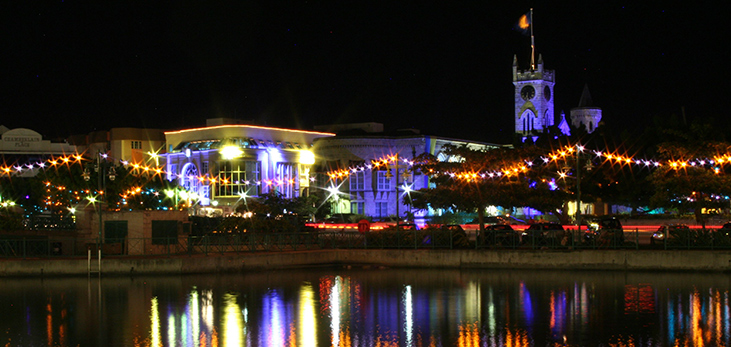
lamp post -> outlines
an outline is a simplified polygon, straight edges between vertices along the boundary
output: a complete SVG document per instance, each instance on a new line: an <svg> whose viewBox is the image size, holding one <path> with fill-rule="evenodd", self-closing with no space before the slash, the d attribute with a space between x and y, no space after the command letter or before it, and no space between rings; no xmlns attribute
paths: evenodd
<svg viewBox="0 0 731 347"><path fill-rule="evenodd" d="M97 154L93 164L87 165L82 175L83 179L88 182L91 180L91 176L89 166L92 166L97 176L97 190L99 193L99 197L97 207L99 222L97 244L97 250L100 249L102 241L102 232L103 228L102 223L102 204L104 197L106 194L106 177L108 177L110 181L114 181L116 178L116 171L113 165L105 160L107 156L98 151Z"/></svg>
<svg viewBox="0 0 731 347"><path fill-rule="evenodd" d="M395 184L396 206L396 215L397 219L396 226L397 231L399 229L400 219L399 184L400 184L399 179L400 174L399 173L399 155L397 152L395 156L394 167L394 175L391 174L390 167L387 167L386 178L389 179L395 175L396 180ZM409 174L406 168L403 173L403 182L405 183L409 175Z"/></svg>
<svg viewBox="0 0 731 347"><path fill-rule="evenodd" d="M577 231L581 231L581 167L581 157L584 152L584 147L580 145L576 145L576 185L577 195L575 217ZM586 163L585 168L588 172L591 170L591 163L590 161Z"/></svg>

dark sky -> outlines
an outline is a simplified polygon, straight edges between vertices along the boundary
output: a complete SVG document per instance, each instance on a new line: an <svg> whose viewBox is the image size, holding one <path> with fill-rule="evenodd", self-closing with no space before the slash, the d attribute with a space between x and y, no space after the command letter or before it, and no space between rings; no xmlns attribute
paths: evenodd
<svg viewBox="0 0 731 347"><path fill-rule="evenodd" d="M35 129L49 138L117 127L149 127L169 129L203 125L206 118L227 117L253 120L266 125L308 129L321 124L377 121L389 128L418 128L424 133L492 142L509 142L513 129L513 90L511 70L513 54L517 54L522 69L528 66L531 39L513 29L519 17L533 7L537 52L543 54L546 68L556 70L556 112L577 106L583 85L588 82L595 104L603 108L606 123L618 129L645 124L653 115L679 114L682 106L689 118L711 116L728 117L726 109L729 52L723 11L699 1L669 6L666 1L562 1L557 4L523 1L291 1L230 1L101 1L90 4L67 0L54 2L6 1L0 4L1 48L0 125Z"/></svg>

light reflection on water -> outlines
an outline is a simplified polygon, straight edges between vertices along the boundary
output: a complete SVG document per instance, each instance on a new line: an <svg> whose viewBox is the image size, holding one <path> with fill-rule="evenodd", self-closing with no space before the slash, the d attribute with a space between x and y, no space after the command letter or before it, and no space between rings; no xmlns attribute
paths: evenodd
<svg viewBox="0 0 731 347"><path fill-rule="evenodd" d="M600 345L623 346L731 346L731 311L729 300L729 276L718 274L662 274L607 272L488 271L432 270L330 270L318 269L217 276L158 277L86 279L6 279L0 287L0 329L2 341L8 346L183 346L190 347L225 346L539 346L587 346Z"/></svg>

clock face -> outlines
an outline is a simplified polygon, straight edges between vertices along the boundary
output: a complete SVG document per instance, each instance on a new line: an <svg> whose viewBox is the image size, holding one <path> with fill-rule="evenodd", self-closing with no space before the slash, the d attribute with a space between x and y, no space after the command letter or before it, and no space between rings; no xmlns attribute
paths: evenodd
<svg viewBox="0 0 731 347"><path fill-rule="evenodd" d="M528 100L532 99L535 95L535 89L530 85L529 85L522 88L520 93L522 98L527 101Z"/></svg>
<svg viewBox="0 0 731 347"><path fill-rule="evenodd" d="M551 91L549 87L547 86L545 86L544 89L544 96L546 101L550 101L551 97Z"/></svg>

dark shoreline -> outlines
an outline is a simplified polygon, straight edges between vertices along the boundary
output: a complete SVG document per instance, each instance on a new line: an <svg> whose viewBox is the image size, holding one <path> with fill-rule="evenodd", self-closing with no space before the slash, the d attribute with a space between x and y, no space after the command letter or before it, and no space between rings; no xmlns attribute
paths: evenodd
<svg viewBox="0 0 731 347"><path fill-rule="evenodd" d="M235 273L329 266L348 267L427 268L583 270L659 271L731 272L731 251L685 250L565 250L561 251L545 250L377 250L311 250L305 251L232 253L211 255L136 257L104 257L101 263L101 275L106 276L210 274L215 273ZM90 264L87 258L0 259L0 277L98 276L98 260L93 258Z"/></svg>

